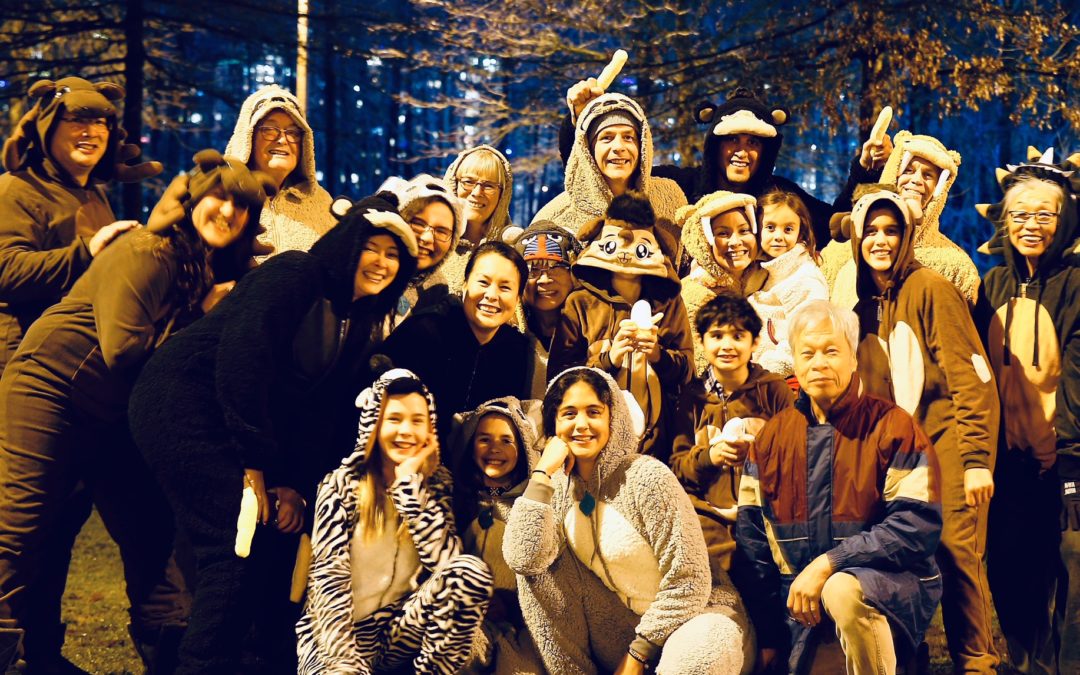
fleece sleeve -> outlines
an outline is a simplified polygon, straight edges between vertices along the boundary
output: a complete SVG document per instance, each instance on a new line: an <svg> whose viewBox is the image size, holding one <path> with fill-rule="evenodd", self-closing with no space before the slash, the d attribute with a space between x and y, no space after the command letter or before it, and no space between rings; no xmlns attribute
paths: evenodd
<svg viewBox="0 0 1080 675"><path fill-rule="evenodd" d="M291 251L273 257L245 276L231 293L229 308L234 312L222 329L216 361L215 386L228 428L237 442L243 465L248 468L263 470L280 469L284 458L275 438L270 402L280 375L287 372L293 358L292 345L298 324L321 296L322 274L306 253Z"/></svg>
<svg viewBox="0 0 1080 675"><path fill-rule="evenodd" d="M130 245L122 239L139 235L139 233L121 235L121 241L112 243L101 255L99 263L109 269L110 275L100 277L101 281L92 298L95 320L102 356L107 366L115 371L138 368L145 360L155 345L158 330L155 324L166 312L166 306L174 284L175 264L162 247L143 244Z"/></svg>
<svg viewBox="0 0 1080 675"><path fill-rule="evenodd" d="M938 278L938 283L927 287L922 299L922 311L927 349L944 373L952 405L955 429L956 449L963 461L964 468L990 468L990 457L997 444L1000 414L1000 407L997 388L992 378L990 364L970 313L968 303L950 283ZM952 449L941 447L942 453Z"/></svg>
<svg viewBox="0 0 1080 675"><path fill-rule="evenodd" d="M18 198L8 195L6 204L0 206L0 303L34 303L53 304L65 295L89 265L92 259L85 241L80 237L75 237L71 244L61 248L46 249L47 216L37 213L34 208L21 202Z"/></svg>
<svg viewBox="0 0 1080 675"><path fill-rule="evenodd" d="M632 490L635 505L645 528L645 535L659 564L661 579L656 597L641 617L635 631L638 637L633 644L635 651L651 658L658 655L660 649L674 630L705 610L711 590L711 576L708 555L699 520L684 490L674 475L663 464L651 457L635 457L622 490Z"/></svg>
<svg viewBox="0 0 1080 675"><path fill-rule="evenodd" d="M781 571L774 557L762 508L763 500L759 481L758 458L769 453L775 440L774 425L767 424L750 450L740 480L735 536L737 544L732 565L733 573L737 568L743 581L739 588L756 631L759 648L774 648L785 652L791 642L786 620L786 598L782 595ZM784 569L786 575L793 576L793 569Z"/></svg>
<svg viewBox="0 0 1080 675"><path fill-rule="evenodd" d="M309 574L305 612L312 617L310 624L314 649L327 673L340 674L366 672L366 666L353 631L353 601L350 544L351 518L342 502L342 496L354 488L345 470L338 470L328 475L318 489L312 535L312 560Z"/></svg>
<svg viewBox="0 0 1080 675"><path fill-rule="evenodd" d="M507 521L503 542L503 555L508 567L516 573L525 576L534 576L547 571L559 555L563 547L561 528L556 522L552 506L553 488L547 481L531 479L524 494L516 499Z"/></svg>
<svg viewBox="0 0 1080 675"><path fill-rule="evenodd" d="M882 169L868 170L861 165L857 154L850 163L848 176L844 186L833 203L834 212L850 212L853 207L853 196L856 187L860 184L880 182ZM824 244L818 240L818 249L824 248Z"/></svg>
<svg viewBox="0 0 1080 675"><path fill-rule="evenodd" d="M887 426L883 434L888 464L884 485L885 514L883 519L869 529L847 538L826 553L834 572L853 567L865 567L886 570L908 570L922 566L935 552L941 535L942 519L939 470L930 441L912 419L900 409L894 409L878 423Z"/></svg>
<svg viewBox="0 0 1080 675"><path fill-rule="evenodd" d="M450 473L441 465L432 476L426 480L419 474L396 480L391 487L391 497L398 512L406 523L422 564L430 571L436 571L462 552L462 544L456 532L451 503Z"/></svg>

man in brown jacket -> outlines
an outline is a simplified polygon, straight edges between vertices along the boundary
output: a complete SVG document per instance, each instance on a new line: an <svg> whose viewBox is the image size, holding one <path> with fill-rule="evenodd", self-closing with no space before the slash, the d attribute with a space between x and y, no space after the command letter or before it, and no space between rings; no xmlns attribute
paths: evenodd
<svg viewBox="0 0 1080 675"><path fill-rule="evenodd" d="M0 175L0 375L31 324L69 291L94 258L115 236L137 225L135 221L117 221L106 198L105 187L112 179L135 180L160 173L161 165L153 162L127 167L121 159L138 156L136 147L122 144L123 134L117 127L118 112L114 103L124 96L124 89L113 83L91 83L75 76L54 82L45 80L35 83L28 94L36 101L4 144L0 159L7 173ZM50 554L43 557L48 563L34 592L40 600L30 605L42 608L42 615L34 617L34 637L23 647L36 670L59 669L64 628L55 612L49 614L46 608L58 608L65 586L72 543L90 513L90 499L83 493L72 495L60 527L54 532Z"/></svg>

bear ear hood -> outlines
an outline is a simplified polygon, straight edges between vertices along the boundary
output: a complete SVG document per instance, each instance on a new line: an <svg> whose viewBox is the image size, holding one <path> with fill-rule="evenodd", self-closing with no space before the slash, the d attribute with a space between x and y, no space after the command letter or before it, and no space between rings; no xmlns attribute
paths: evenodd
<svg viewBox="0 0 1080 675"><path fill-rule="evenodd" d="M106 152L90 174L90 181L104 183L114 180L134 182L159 174L162 170L160 162L126 163L137 158L141 152L137 145L124 143L127 134L118 125L119 112L116 103L123 99L125 91L120 85L110 82L92 83L80 77L67 77L56 81L40 80L29 87L28 96L35 102L19 121L4 144L0 157L3 167L8 171L16 171L29 164L41 162L46 173L60 181L66 174L49 154L49 142L52 131L64 112L76 117L104 118L108 121L109 129Z"/></svg>
<svg viewBox="0 0 1080 675"><path fill-rule="evenodd" d="M748 88L739 87L720 105L704 102L700 103L695 110L695 119L700 123L710 125L703 146L704 171L702 177L703 183L698 187L703 195L718 189L759 195L771 177L783 138L780 128L790 120L790 114L786 108L768 105ZM743 184L730 183L722 172L719 156L721 139L740 134L747 134L759 137L763 141L757 167L751 179Z"/></svg>
<svg viewBox="0 0 1080 675"><path fill-rule="evenodd" d="M857 281L860 297L869 297L888 293L889 288L895 288L912 272L921 266L915 259L914 253L915 225L915 216L908 202L897 193L895 187L890 184L859 185L856 191L856 201L850 216L849 223L852 252L857 268ZM902 229L898 253L890 271L889 287L879 292L872 278L870 269L862 258L861 246L863 241L868 213L874 208L888 203L900 212L903 221L900 225Z"/></svg>
<svg viewBox="0 0 1080 675"><path fill-rule="evenodd" d="M1052 147L1041 153L1031 146L1028 150L1028 161L996 170L997 179L1003 193L1019 181L1028 176L1060 185L1064 192L1064 200L1058 218L1058 226L1050 246L1043 258L1048 264L1040 260L1039 271L1043 273L1054 269L1063 258L1080 254L1080 181L1080 153L1075 153L1060 163L1054 163L1054 152ZM990 255L1000 254L1004 256L1007 264L1014 270L1024 269L1023 262L1013 249L1007 235L1007 215L1004 210L1004 198L996 204L976 204L976 211L994 225L994 235L977 250L982 253Z"/></svg>

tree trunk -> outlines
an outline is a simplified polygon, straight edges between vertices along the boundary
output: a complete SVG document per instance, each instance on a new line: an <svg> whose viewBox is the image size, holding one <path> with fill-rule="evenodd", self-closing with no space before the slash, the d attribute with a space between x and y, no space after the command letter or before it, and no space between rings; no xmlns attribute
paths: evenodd
<svg viewBox="0 0 1080 675"><path fill-rule="evenodd" d="M123 26L126 53L124 61L125 84L126 92L123 119L123 127L127 134L127 142L141 146L144 70L146 56L144 44L144 11L143 0L126 0L126 10ZM142 189L139 183L124 184L122 191L122 209L124 218L143 221L142 202Z"/></svg>
<svg viewBox="0 0 1080 675"><path fill-rule="evenodd" d="M336 43L336 23L335 18L336 6L333 0L328 0L325 4L325 14L327 18L324 24L323 40L324 50L323 64L324 82L324 133L325 143L323 148L324 186L333 194L339 194L344 186L338 184L337 147L337 111L338 87L336 73L336 62L334 47ZM352 189L345 192L356 192Z"/></svg>

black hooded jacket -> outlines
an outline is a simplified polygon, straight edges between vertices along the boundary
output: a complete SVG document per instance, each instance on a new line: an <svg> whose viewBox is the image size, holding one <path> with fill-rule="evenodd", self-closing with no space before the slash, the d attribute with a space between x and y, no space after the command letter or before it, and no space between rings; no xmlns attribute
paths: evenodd
<svg viewBox="0 0 1080 675"><path fill-rule="evenodd" d="M142 399L133 401L130 413L133 428L152 423L161 413L147 410L158 396L167 402L170 389L185 388L214 393L214 398L198 405L219 409L223 427L217 435L240 459L244 467L264 471L268 485L288 485L312 500L317 482L352 450L358 417L353 399L372 380L367 361L381 322L415 270L415 260L399 240L400 267L392 283L379 294L353 301L354 274L365 242L372 234L393 234L368 222L362 215L368 207L396 211L396 206L376 197L357 202L341 222L315 243L309 252L292 251L273 257L248 274L213 310L166 343L147 364L136 388ZM181 431L186 411L172 410ZM181 395L174 400L197 401L197 397ZM204 410L191 413L204 418Z"/></svg>

